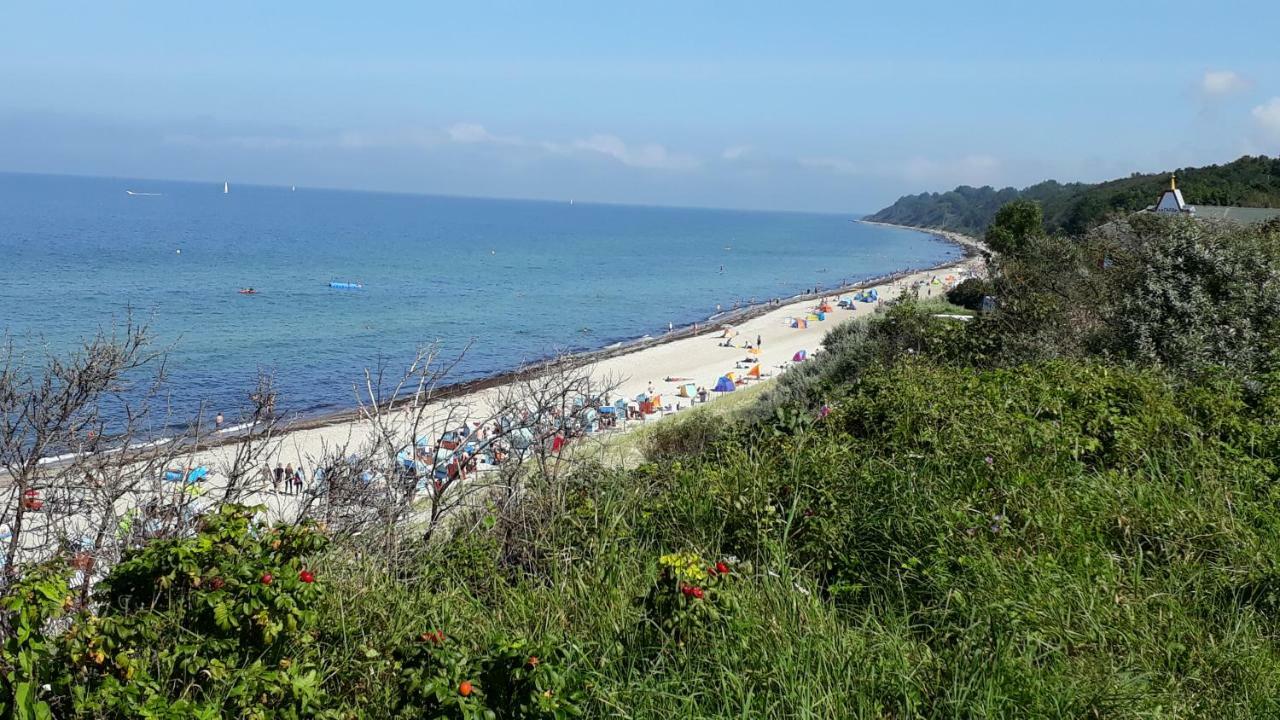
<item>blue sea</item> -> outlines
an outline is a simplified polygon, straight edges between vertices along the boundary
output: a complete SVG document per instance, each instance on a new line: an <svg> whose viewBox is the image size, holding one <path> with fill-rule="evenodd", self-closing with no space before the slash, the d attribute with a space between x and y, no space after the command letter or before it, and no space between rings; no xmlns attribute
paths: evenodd
<svg viewBox="0 0 1280 720"><path fill-rule="evenodd" d="M176 415L190 417L200 407L233 415L261 370L274 373L282 408L307 416L354 407L353 385L364 369L382 362L401 369L419 345L439 340L449 354L470 347L451 380L476 380L555 353L598 348L707 319L719 306L793 294L956 258L960 251L923 233L858 224L850 216L467 198L237 185L224 195L222 184L0 174L0 329L25 350L60 350L129 314L149 322L159 346L169 348L167 368ZM360 281L361 290L332 290L330 280ZM241 287L254 287L258 295L240 295Z"/></svg>

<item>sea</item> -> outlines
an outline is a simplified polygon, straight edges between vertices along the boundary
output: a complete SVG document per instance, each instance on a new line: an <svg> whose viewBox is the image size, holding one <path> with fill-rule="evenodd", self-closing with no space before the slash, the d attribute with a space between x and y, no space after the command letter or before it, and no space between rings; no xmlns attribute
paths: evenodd
<svg viewBox="0 0 1280 720"><path fill-rule="evenodd" d="M155 349L165 351L167 417L178 423L221 412L235 418L261 372L273 375L280 410L311 418L355 407L355 385L368 367L400 372L425 344L438 343L444 357L461 357L448 379L454 382L476 380L560 353L603 348L709 319L722 309L958 259L960 250L925 233L856 223L853 215L753 211L472 198L279 187L206 183L0 173L0 328L27 362L74 348L84 338L132 319L149 324ZM359 283L360 289L335 289L330 282Z"/></svg>

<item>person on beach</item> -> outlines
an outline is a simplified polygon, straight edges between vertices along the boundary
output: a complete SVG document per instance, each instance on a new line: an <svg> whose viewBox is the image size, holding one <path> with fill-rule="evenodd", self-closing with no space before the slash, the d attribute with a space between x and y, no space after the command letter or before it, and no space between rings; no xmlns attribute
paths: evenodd
<svg viewBox="0 0 1280 720"><path fill-rule="evenodd" d="M286 484L286 494L292 494L295 472L291 463L284 468L284 477Z"/></svg>
<svg viewBox="0 0 1280 720"><path fill-rule="evenodd" d="M273 487L275 492L279 493L281 483L284 477L284 469L278 462L274 469L273 478Z"/></svg>
<svg viewBox="0 0 1280 720"><path fill-rule="evenodd" d="M654 387L653 381L649 381L647 388L647 394L652 397L656 392L655 385Z"/></svg>
<svg viewBox="0 0 1280 720"><path fill-rule="evenodd" d="M674 327L673 323L669 321L668 326L668 333L669 333L673 332L674 328Z"/></svg>
<svg viewBox="0 0 1280 720"><path fill-rule="evenodd" d="M304 487L304 477L302 468L299 466L295 472L294 479L294 483L297 494L302 494Z"/></svg>
<svg viewBox="0 0 1280 720"><path fill-rule="evenodd" d="M262 469L262 480L264 489L268 485L274 485L273 478L273 474L269 463L265 463Z"/></svg>
<svg viewBox="0 0 1280 720"><path fill-rule="evenodd" d="M219 428L223 425L224 419L223 414L220 412L216 414L214 421L215 423L215 429Z"/></svg>
<svg viewBox="0 0 1280 720"><path fill-rule="evenodd" d="M756 343L756 347L758 348L762 347L762 339L761 335L757 335Z"/></svg>

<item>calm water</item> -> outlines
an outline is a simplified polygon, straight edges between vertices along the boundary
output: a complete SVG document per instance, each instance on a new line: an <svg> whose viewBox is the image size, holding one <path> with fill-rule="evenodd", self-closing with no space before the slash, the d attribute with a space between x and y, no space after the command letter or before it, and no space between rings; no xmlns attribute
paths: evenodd
<svg viewBox="0 0 1280 720"><path fill-rule="evenodd" d="M819 284L828 286L959 256L957 249L918 233L857 224L843 216L534 202L237 186L224 196L221 185L0 174L0 327L24 346L38 341L59 348L123 316L128 308L150 320L161 344L174 346L168 363L179 410L192 411L200 402L229 411L262 370L274 371L284 407L309 415L353 406L351 385L363 368L380 361L407 362L417 345L438 339L455 352L475 338L455 380L474 379L559 351L599 347L703 319L738 300L791 295ZM332 290L330 279L363 281L363 291ZM246 285L260 290L255 297L236 293ZM128 196L125 189L160 195Z"/></svg>

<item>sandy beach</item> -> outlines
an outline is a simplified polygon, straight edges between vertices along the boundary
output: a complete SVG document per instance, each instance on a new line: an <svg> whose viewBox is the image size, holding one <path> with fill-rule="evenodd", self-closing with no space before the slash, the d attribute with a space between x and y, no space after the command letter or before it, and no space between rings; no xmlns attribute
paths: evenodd
<svg viewBox="0 0 1280 720"><path fill-rule="evenodd" d="M855 302L847 309L836 306L840 298L852 298L853 292L849 289L824 296L833 309L823 321L809 320L805 327L793 327L793 319L812 317L822 297L786 302L734 324L728 348L722 323L714 322L694 333L687 331L681 337L663 342L661 338L634 351L605 357L589 365L592 377L607 378L615 386L614 397L633 398L653 388L675 412L690 407L690 399L678 397L679 386L688 382L710 390L721 376L730 371L745 372L735 364L749 357L747 346L759 344L758 358L764 383L794 365L793 358L798 351L815 352L828 330L845 321L874 313L880 302ZM344 445L358 446L368 438L369 424L356 417L290 431L281 438L277 461L307 468L329 448ZM982 271L983 259L972 253L960 261L936 268L908 273L888 282L856 286L878 291L881 302L890 300L917 283L927 284L919 290L921 299L943 293L947 284ZM480 419L506 387L500 384L443 402L455 417L461 412ZM230 445L199 451L191 463L208 466L216 476L216 468L229 462ZM970 249L981 249L979 242L966 236L939 231L921 230ZM649 416L644 422L659 421L665 412ZM711 403L717 394L710 393Z"/></svg>
<svg viewBox="0 0 1280 720"><path fill-rule="evenodd" d="M750 385L767 382L794 366L797 352L816 353L826 333L841 322L873 314L880 305L916 285L921 299L939 296L952 284L985 270L981 253L971 252L963 259L934 268L904 273L879 283L858 284L855 288L878 291L878 301L854 301L841 308L838 301L854 299L854 287L728 313L696 328L677 328L665 337L646 339L629 346L609 348L572 359L596 387L609 387L612 397L629 399L651 392L662 396L661 411L619 424L611 433L635 429L689 409L693 399L679 396L679 386L689 384L710 391L726 372L746 373L751 366L740 362L757 359L762 379L749 381ZM282 427L267 446L268 454L256 453L254 467L289 464L301 470L308 482L321 459L360 451L371 446L377 431L372 423L355 411L341 416ZM455 389L425 403L415 430L408 427L409 413L399 409L386 412L385 436L406 447L414 436L430 435L430 441L467 420L490 422L511 412L510 398L518 378L510 377ZM233 433L222 433L223 443L184 450L165 467L206 467L209 472L194 490L195 497L216 498L227 483L224 469L235 466L237 453L244 450ZM281 493L271 488L258 472L251 472L251 484L240 497L242 501L265 506L269 515L286 521L296 519L303 510L305 495ZM974 251L981 249L981 244L969 237L929 230L921 230ZM141 500L132 494L119 498L116 509L122 516ZM823 301L832 308L821 321L813 319ZM707 402L715 403L721 394L709 391ZM71 518L72 527L86 518ZM754 356L748 346L759 347Z"/></svg>

